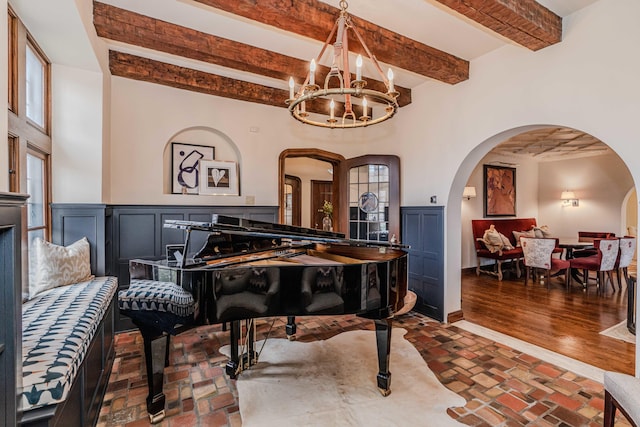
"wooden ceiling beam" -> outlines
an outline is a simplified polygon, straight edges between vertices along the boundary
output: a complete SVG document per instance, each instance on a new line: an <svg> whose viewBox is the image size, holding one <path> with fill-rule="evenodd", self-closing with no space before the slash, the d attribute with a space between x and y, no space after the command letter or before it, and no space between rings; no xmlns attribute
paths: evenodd
<svg viewBox="0 0 640 427"><path fill-rule="evenodd" d="M443 5L461 14L487 28L531 50L535 51L560 42L562 38L562 18L534 0L435 0Z"/></svg>
<svg viewBox="0 0 640 427"><path fill-rule="evenodd" d="M351 15L353 21L365 42L379 61L431 78L454 85L469 78L469 62L465 60L434 48ZM194 0L205 5L236 15L325 43L339 14L339 9L317 0ZM355 40L348 46L353 53L364 53L359 43Z"/></svg>
<svg viewBox="0 0 640 427"><path fill-rule="evenodd" d="M305 80L309 64L305 61L209 34L163 21L98 2L94 2L94 23L98 36L108 39L170 54L265 76L288 82L289 76L293 76L297 83L301 84ZM396 85L395 89L399 92L398 103L400 107L411 104L411 89ZM382 81L367 78L368 84L367 88L384 92L386 87ZM317 81L324 81L324 77L329 71L329 67L319 65L317 72ZM282 99L283 106L288 93Z"/></svg>
<svg viewBox="0 0 640 427"><path fill-rule="evenodd" d="M191 91L284 108L288 107L282 100L288 98L288 90L283 90L221 76L154 60L118 51L109 50L109 67L112 75L142 81L149 82ZM329 110L329 100L318 100L306 103L306 111L314 113L326 114ZM344 103L337 102L335 108L336 117L341 117L344 112ZM353 105L353 109L357 116L362 115L361 105Z"/></svg>

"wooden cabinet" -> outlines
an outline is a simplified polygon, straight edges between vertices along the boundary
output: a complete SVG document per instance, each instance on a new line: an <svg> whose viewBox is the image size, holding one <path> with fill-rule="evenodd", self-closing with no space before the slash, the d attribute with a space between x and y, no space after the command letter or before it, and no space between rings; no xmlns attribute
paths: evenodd
<svg viewBox="0 0 640 427"><path fill-rule="evenodd" d="M0 427L7 426L15 426L19 420L17 392L18 386L21 379L22 346L21 297L22 266L21 258L23 234L22 229L22 218L27 196L10 193L0 193L0 321L3 326L0 330Z"/></svg>
<svg viewBox="0 0 640 427"><path fill-rule="evenodd" d="M432 207L402 207L402 243L411 246L407 249L409 257L408 289L416 293L417 301L414 310L440 321L444 321L444 208L440 206Z"/></svg>

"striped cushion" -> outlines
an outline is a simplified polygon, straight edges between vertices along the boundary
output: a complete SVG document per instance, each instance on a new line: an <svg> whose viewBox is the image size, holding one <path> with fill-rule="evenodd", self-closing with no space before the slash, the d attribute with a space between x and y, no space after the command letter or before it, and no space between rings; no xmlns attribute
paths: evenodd
<svg viewBox="0 0 640 427"><path fill-rule="evenodd" d="M23 304L22 327L23 380L22 389L18 390L22 409L27 410L64 401L75 379L99 324L110 304L117 289L117 279L113 277L96 277L91 280L63 287L58 287L42 293L35 298Z"/></svg>
<svg viewBox="0 0 640 427"><path fill-rule="evenodd" d="M186 291L181 287L171 282L165 282L137 279L132 279L128 289L120 291L118 295L118 305L121 310L132 311L155 311L171 313L181 317L187 317L194 313L195 305L192 294Z"/></svg>

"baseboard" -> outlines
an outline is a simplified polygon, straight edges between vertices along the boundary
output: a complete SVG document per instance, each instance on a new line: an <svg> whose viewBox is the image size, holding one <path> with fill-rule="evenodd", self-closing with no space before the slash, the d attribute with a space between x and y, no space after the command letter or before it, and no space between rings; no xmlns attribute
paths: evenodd
<svg viewBox="0 0 640 427"><path fill-rule="evenodd" d="M453 323L464 319L463 311L462 310L459 310L452 312L447 315L447 323Z"/></svg>

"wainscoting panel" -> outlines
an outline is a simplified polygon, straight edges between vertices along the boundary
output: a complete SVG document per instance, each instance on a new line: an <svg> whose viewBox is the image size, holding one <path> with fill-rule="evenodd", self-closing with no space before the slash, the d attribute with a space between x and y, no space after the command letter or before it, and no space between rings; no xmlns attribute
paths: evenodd
<svg viewBox="0 0 640 427"><path fill-rule="evenodd" d="M439 321L444 321L444 208L440 206L433 207L401 207L402 227L402 243L411 246L408 250L409 256L409 289L415 292L417 296L417 301L414 309Z"/></svg>
<svg viewBox="0 0 640 427"><path fill-rule="evenodd" d="M90 245L90 252L91 271L97 275L110 274L108 268L108 251L111 241L107 238L106 227L107 219L110 215L110 208L102 204L52 204L52 242L58 245L67 246L84 237L88 238Z"/></svg>

